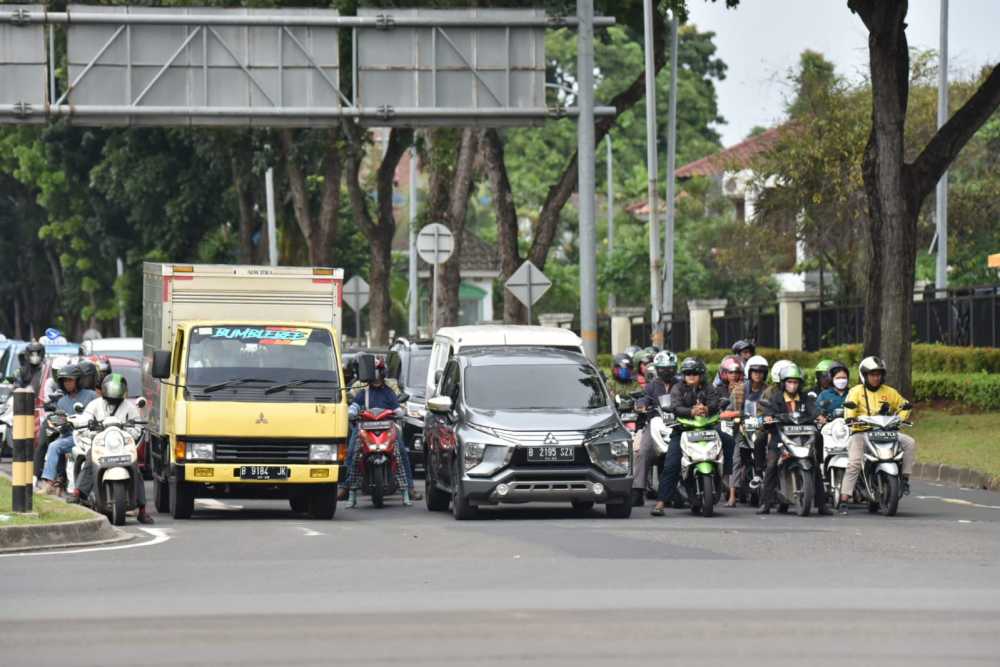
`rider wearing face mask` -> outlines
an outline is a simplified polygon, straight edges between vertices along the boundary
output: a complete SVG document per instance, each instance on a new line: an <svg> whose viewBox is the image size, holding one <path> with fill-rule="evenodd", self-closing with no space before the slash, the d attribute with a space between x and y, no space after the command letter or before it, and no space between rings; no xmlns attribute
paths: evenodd
<svg viewBox="0 0 1000 667"><path fill-rule="evenodd" d="M835 411L842 408L848 394L849 382L849 369L842 363L834 361L828 370L831 380L831 386L820 393L817 400L817 405L823 415L829 416Z"/></svg>
<svg viewBox="0 0 1000 667"><path fill-rule="evenodd" d="M654 409L659 403L660 397L669 394L678 381L677 372L677 356L672 352L664 350L657 353L651 363L655 373L654 379L646 383L644 390L645 396L641 401L640 409L646 411ZM650 468L657 457L649 421L640 435L640 445L635 457L632 496L633 506L641 507L644 503L643 495L649 476Z"/></svg>
<svg viewBox="0 0 1000 667"><path fill-rule="evenodd" d="M41 384L42 364L45 357L45 347L41 343L33 342L28 345L17 355L21 364L14 381L15 388L32 388L37 397Z"/></svg>

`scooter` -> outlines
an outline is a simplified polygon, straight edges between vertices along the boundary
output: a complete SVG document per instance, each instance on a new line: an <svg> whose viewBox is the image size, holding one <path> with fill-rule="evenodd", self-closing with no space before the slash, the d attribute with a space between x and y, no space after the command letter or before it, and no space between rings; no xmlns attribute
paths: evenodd
<svg viewBox="0 0 1000 667"><path fill-rule="evenodd" d="M819 432L811 415L800 411L796 411L786 414L776 415L775 419L778 423L778 488L776 493L779 513L786 513L791 505L795 505L797 516L808 516L812 509L815 494L813 469L815 445Z"/></svg>
<svg viewBox="0 0 1000 667"><path fill-rule="evenodd" d="M735 420L736 432L734 436L739 452L741 461L750 461L749 465L743 467L743 473L739 479L734 478L731 483L737 488L737 500L756 508L760 502L761 472L757 470L754 464L754 443L758 437L762 437L763 419L756 416L757 403L750 402L746 404L744 414Z"/></svg>
<svg viewBox="0 0 1000 667"><path fill-rule="evenodd" d="M662 470L662 460L667 452L673 431L677 424L677 419L672 410L672 400L669 394L659 397L657 405L650 411L649 429L656 452L656 459L650 467L646 493L647 499L655 499L657 495L656 487L652 483L652 469ZM636 446L640 445L637 440Z"/></svg>
<svg viewBox="0 0 1000 667"><path fill-rule="evenodd" d="M384 506L384 497L400 492L397 480L397 462L396 449L398 445L399 431L394 419L392 410L382 410L377 413L366 409L359 416L357 426L359 430L358 439L362 480L361 492L365 495L370 495L374 506L380 508Z"/></svg>
<svg viewBox="0 0 1000 667"><path fill-rule="evenodd" d="M839 501L841 490L846 473L848 461L848 445L851 434L850 428L843 417L844 410L841 408L826 413L828 420L821 430L824 447L824 468L826 479L828 503L829 507L836 507Z"/></svg>
<svg viewBox="0 0 1000 667"><path fill-rule="evenodd" d="M680 442L682 455L681 466L681 482L685 489L692 513L708 517L713 516L715 505L721 500L723 493L722 475L724 459L721 437L715 429L720 420L719 414L711 417L677 418L676 427L682 430Z"/></svg>
<svg viewBox="0 0 1000 667"><path fill-rule="evenodd" d="M903 455L903 451L899 443L898 432L904 426L912 426L910 422L903 421L899 415L882 414L871 416L861 416L849 422L869 427L863 432L865 443L863 466L855 490L855 502L868 502L869 513L879 512L886 516L894 516L898 510L898 504L903 491L900 481L900 471ZM843 407L855 410L856 404L845 402ZM912 406L906 402L901 408L908 411Z"/></svg>
<svg viewBox="0 0 1000 667"><path fill-rule="evenodd" d="M85 462L89 460L95 476L95 484L86 501L93 509L106 515L114 526L124 525L127 512L138 508L136 485L138 450L136 442L125 428L146 424L146 420L124 420L110 416L101 421L87 420L74 428L84 433L74 446L74 477L78 480ZM77 413L82 416L83 405L76 404ZM141 409L146 403L141 397L137 405Z"/></svg>

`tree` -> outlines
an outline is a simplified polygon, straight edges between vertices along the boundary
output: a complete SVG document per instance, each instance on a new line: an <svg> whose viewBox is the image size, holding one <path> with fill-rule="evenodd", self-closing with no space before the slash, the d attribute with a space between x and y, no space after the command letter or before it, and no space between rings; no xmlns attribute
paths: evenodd
<svg viewBox="0 0 1000 667"><path fill-rule="evenodd" d="M872 125L863 162L864 180L869 209L868 240L870 270L865 303L864 347L867 354L880 354L892 370L904 393L909 393L911 386L911 344L912 302L915 277L917 220L922 203L963 147L1000 105L1000 65L995 65L980 87L931 139L913 161L906 162L904 135L909 89L910 55L906 34L907 0L848 0L849 9L859 16L869 32L869 49L872 90Z"/></svg>

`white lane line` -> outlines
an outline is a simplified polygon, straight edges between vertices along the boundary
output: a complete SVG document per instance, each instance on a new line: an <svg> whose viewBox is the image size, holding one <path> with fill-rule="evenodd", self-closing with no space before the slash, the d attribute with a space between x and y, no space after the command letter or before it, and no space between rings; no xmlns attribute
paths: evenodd
<svg viewBox="0 0 1000 667"><path fill-rule="evenodd" d="M225 503L213 498L205 498L203 499L196 499L196 503L197 503L206 508L214 510L239 510L243 509L243 506L237 505L232 505Z"/></svg>
<svg viewBox="0 0 1000 667"><path fill-rule="evenodd" d="M0 554L0 558L13 557L65 555L69 554L92 553L104 551L110 551L152 546L160 544L168 541L170 537L165 530L154 528L139 528L154 538L143 542L123 544L123 545L63 550L41 551L5 554Z"/></svg>
<svg viewBox="0 0 1000 667"><path fill-rule="evenodd" d="M1000 509L1000 506L979 504L974 502L962 499L933 496L916 496L917 499L924 500L936 500L947 503L971 507L986 509Z"/></svg>
<svg viewBox="0 0 1000 667"><path fill-rule="evenodd" d="M309 528L299 527L300 529L304 531L304 536L308 537L317 536L323 536L324 534Z"/></svg>

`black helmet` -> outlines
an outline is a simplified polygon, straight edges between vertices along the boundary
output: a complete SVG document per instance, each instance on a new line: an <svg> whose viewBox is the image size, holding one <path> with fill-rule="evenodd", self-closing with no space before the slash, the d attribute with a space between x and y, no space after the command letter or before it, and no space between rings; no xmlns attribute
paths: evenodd
<svg viewBox="0 0 1000 667"><path fill-rule="evenodd" d="M112 373L103 379L101 387L103 398L113 404L118 404L128 396L127 380L123 375L116 373Z"/></svg>
<svg viewBox="0 0 1000 667"><path fill-rule="evenodd" d="M843 371L847 373L850 378L850 371L848 367L844 364L838 361L833 361L827 370L827 371L831 378L839 371Z"/></svg>
<svg viewBox="0 0 1000 667"><path fill-rule="evenodd" d="M96 364L89 360L84 359L80 361L79 366L81 374L79 382L79 386L84 389L96 390L98 383L99 370Z"/></svg>
<svg viewBox="0 0 1000 667"><path fill-rule="evenodd" d="M682 362L679 369L680 375L685 375L696 374L704 376L707 371L705 363L701 359L694 357L687 357Z"/></svg>
<svg viewBox="0 0 1000 667"><path fill-rule="evenodd" d="M65 392L64 381L68 379L77 380L78 386L82 376L80 365L73 363L72 364L68 364L60 369L57 374L57 379L56 381L60 388Z"/></svg>
<svg viewBox="0 0 1000 667"><path fill-rule="evenodd" d="M46 353L45 346L38 342L32 342L27 345L23 351L24 359L31 365L36 366L41 365ZM32 356L36 357L37 361L32 361Z"/></svg>
<svg viewBox="0 0 1000 667"><path fill-rule="evenodd" d="M751 354L756 354L756 348L753 342L744 339L738 341L732 345L732 353L739 356L744 350L749 350Z"/></svg>

